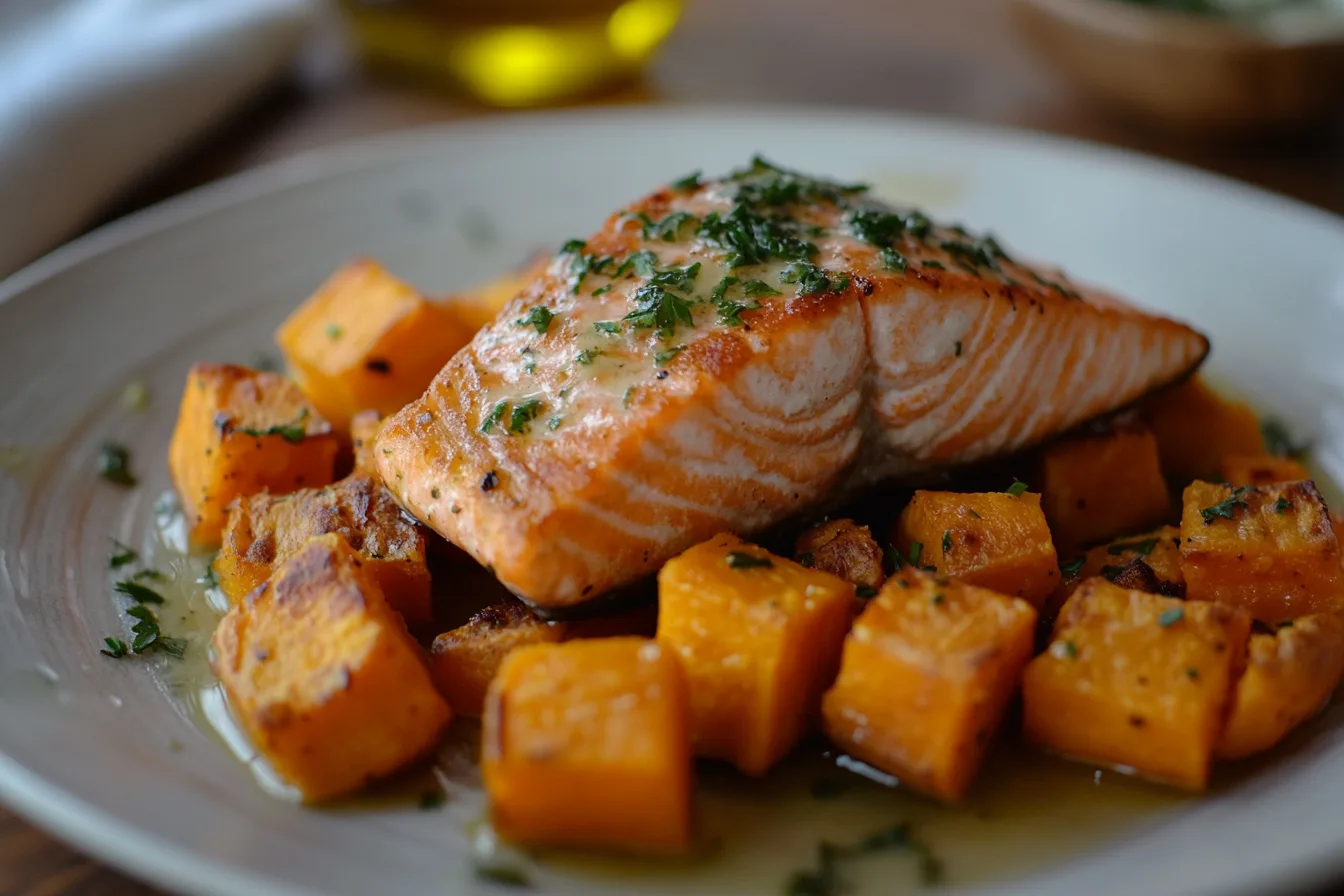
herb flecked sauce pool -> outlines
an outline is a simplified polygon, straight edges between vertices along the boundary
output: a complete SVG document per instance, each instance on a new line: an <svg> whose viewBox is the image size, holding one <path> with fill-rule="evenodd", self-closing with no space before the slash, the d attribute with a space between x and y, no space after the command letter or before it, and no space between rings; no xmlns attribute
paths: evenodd
<svg viewBox="0 0 1344 896"><path fill-rule="evenodd" d="M1170 819L1200 798L1125 776L1033 752L1004 731L963 807L944 807L853 771L845 759L828 755L821 741L807 742L763 780L752 780L721 764L703 762L697 767L696 798L699 847L695 855L679 860L642 859L549 850L528 855L495 847L486 827L450 832L473 842L480 867L502 867L542 886L546 878L652 888L664 893L699 892L708 887L742 893L787 894L792 873L816 867L817 846L823 841L846 846L904 822L940 863L942 886L1002 882L1041 872ZM294 794L255 753L229 713L227 701L208 663L209 638L226 605L222 593L201 580L206 559L185 554L181 513L171 510L158 515L156 537L144 540L141 566L160 570L165 578L152 584L166 598L160 613L165 634L188 641L185 658L161 663L180 710L248 766L260 787L281 799L296 799ZM435 763L403 773L368 794L319 811L421 813L425 824L446 823L430 811L441 801L471 800L485 814L475 763L480 725L455 719ZM926 891L916 851L896 848L844 861L841 875L850 893L888 895ZM504 595L485 571L462 568L459 587L481 606ZM1213 787L1227 786L1264 763L1218 769ZM1344 506L1339 489L1322 477L1323 493L1334 506ZM1310 736L1311 723L1289 741Z"/></svg>

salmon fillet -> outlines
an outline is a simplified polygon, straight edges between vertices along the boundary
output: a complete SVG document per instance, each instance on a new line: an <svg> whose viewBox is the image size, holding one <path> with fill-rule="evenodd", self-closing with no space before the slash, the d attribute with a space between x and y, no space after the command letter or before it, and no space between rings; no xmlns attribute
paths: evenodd
<svg viewBox="0 0 1344 896"><path fill-rule="evenodd" d="M387 485L411 513L491 568L505 586L538 607L568 607L645 576L680 551L725 529L748 535L876 483L1016 451L1127 404L1192 372L1208 353L1208 341L1197 331L1010 257L995 241L871 199L861 189L784 171L757 159L751 166L712 183L688 178L620 210L589 240L573 240L439 374L424 395L388 420L377 437L376 460Z"/></svg>

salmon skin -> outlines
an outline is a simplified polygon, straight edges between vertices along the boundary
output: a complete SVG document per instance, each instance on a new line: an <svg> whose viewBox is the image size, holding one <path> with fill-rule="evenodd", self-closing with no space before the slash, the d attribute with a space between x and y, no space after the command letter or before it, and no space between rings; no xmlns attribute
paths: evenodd
<svg viewBox="0 0 1344 896"><path fill-rule="evenodd" d="M408 511L485 564L516 594L541 608L566 608L646 576L683 549L726 529L749 535L883 480L906 478L1023 449L1189 375L1207 355L1208 339L1181 323L1151 315L1052 271L1014 260L993 238L934 223L919 211L885 205L859 187L811 178L759 160L714 182L688 177L614 213L593 238L567 242L551 263L447 364L422 397L389 419L377 439L376 461L387 484Z"/></svg>

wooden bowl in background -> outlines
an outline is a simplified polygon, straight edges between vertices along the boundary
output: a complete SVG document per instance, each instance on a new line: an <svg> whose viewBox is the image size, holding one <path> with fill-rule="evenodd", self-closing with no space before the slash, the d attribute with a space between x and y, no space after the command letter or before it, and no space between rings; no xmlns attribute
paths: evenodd
<svg viewBox="0 0 1344 896"><path fill-rule="evenodd" d="M1199 135L1249 135L1273 130L1298 129L1326 120L1344 110L1344 29L1334 29L1330 36L1284 38L1224 20L1187 15L1116 0L1015 0L1016 23L1043 57L1100 101L1168 128Z"/></svg>

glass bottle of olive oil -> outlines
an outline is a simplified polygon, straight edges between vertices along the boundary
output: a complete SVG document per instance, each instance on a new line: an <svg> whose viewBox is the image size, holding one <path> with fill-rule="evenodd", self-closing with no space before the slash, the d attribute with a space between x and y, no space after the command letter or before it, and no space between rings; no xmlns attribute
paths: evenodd
<svg viewBox="0 0 1344 896"><path fill-rule="evenodd" d="M373 64L388 65L435 79L455 81L486 103L508 107L535 106L577 96L632 77L675 26L682 12L682 0L340 0L362 51Z"/></svg>

